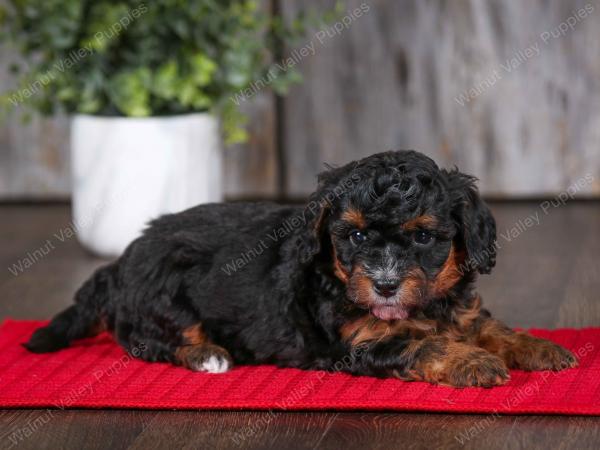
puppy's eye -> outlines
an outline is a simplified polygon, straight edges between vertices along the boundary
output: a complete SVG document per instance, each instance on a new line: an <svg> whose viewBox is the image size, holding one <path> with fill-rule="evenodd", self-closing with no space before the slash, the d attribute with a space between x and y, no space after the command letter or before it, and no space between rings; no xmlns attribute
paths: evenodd
<svg viewBox="0 0 600 450"><path fill-rule="evenodd" d="M354 231L350 233L349 238L352 243L352 244L356 245L360 244L366 240L366 235L363 233L359 231Z"/></svg>
<svg viewBox="0 0 600 450"><path fill-rule="evenodd" d="M415 243L419 244L420 245L426 245L430 243L431 243L434 238L434 237L430 232L423 230L418 230L420 231L416 231L413 238Z"/></svg>

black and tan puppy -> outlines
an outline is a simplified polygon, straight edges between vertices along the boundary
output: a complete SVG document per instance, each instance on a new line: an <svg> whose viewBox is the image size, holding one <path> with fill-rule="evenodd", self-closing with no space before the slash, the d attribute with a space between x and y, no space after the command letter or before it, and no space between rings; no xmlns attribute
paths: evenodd
<svg viewBox="0 0 600 450"><path fill-rule="evenodd" d="M329 369L344 360L343 369L354 374L427 381L455 386L494 386L508 381L508 367L529 370L558 370L577 365L575 357L562 347L511 329L490 317L472 287L478 273L489 273L495 263L495 220L477 193L473 178L456 171L440 170L430 158L413 151L397 151L378 154L320 174L318 188L305 208L264 203L215 204L199 206L183 212L158 218L115 262L98 270L76 294L75 304L55 317L47 327L37 330L25 347L34 352L50 352L66 347L74 340L109 330L126 350L145 348L138 356L147 361L166 361L199 371L224 372L236 364L271 364L308 369Z"/></svg>

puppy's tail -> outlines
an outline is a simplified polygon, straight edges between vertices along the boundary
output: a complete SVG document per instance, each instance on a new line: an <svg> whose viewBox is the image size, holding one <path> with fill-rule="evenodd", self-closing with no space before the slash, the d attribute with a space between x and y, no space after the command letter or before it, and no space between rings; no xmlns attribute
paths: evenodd
<svg viewBox="0 0 600 450"><path fill-rule="evenodd" d="M55 316L47 326L37 329L26 344L22 345L31 352L40 353L53 352L68 347L73 340L94 336L104 330L105 326L104 320L107 316L106 306L110 295L115 289L117 265L115 263L101 268L90 277L77 292L75 298L75 304Z"/></svg>

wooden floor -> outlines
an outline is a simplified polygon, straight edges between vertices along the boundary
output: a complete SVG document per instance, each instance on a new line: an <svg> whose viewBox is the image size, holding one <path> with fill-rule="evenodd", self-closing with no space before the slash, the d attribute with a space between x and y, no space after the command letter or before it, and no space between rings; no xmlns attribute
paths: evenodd
<svg viewBox="0 0 600 450"><path fill-rule="evenodd" d="M275 413L243 412L105 411L52 411L43 425L16 445L9 440L14 432L31 428L30 424L41 416L39 410L0 410L0 448L46 449L205 448L339 449L446 448L499 449L529 448L600 448L600 418L528 416L505 416L482 422L487 416L471 415L373 413ZM600 203L573 203L548 209L535 202L492 204L498 223L500 253L497 267L493 274L482 278L479 286L485 303L496 315L516 327L567 327L600 326ZM70 224L69 209L62 205L0 206L0 319L7 317L30 319L47 318L69 303L76 288L102 261L87 254L80 248L74 237L61 240ZM32 252L47 245L47 239L53 248L46 256L24 272L13 275L9 268ZM236 430L249 427L255 430L255 434L240 442L234 439ZM460 442L460 436L474 426L480 429L474 438Z"/></svg>

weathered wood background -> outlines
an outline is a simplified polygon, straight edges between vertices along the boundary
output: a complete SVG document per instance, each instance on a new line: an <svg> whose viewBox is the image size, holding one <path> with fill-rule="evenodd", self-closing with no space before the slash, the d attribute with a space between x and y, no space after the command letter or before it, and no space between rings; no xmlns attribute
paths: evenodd
<svg viewBox="0 0 600 450"><path fill-rule="evenodd" d="M265 90L246 103L251 114L250 143L225 150L226 193L231 197L304 197L314 186L314 178L325 162L338 164L387 149L416 148L433 157L442 166L458 165L462 170L476 174L486 195L505 197L553 196L590 174L594 181L583 183L579 196L600 196L600 0L430 0L346 0L347 15L364 3L362 17L350 17L341 31L316 29L307 36L304 46L314 48L314 54L301 59L296 66L304 76L304 84L295 87L277 109L273 95ZM25 127L14 117L0 127L0 198L28 198L68 197L69 190L67 119L37 120ZM287 15L302 7L332 7L332 0L306 0L302 2L279 1L279 8ZM12 85L1 66L0 90ZM8 49L0 49L1 65L6 67Z"/></svg>

